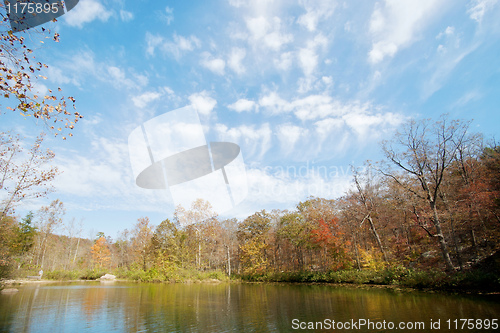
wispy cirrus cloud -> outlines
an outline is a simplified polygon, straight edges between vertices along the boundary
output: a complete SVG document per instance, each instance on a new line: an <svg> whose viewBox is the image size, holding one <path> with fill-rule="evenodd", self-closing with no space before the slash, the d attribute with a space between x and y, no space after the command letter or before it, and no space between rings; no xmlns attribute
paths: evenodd
<svg viewBox="0 0 500 333"><path fill-rule="evenodd" d="M99 0L81 0L76 7L64 15L65 22L69 25L74 27L81 28L87 23L89 23L95 20L99 20L105 22L112 16L112 12L105 7Z"/></svg>
<svg viewBox="0 0 500 333"><path fill-rule="evenodd" d="M145 36L146 42L146 55L154 56L157 49L161 51L164 54L169 55L179 60L182 55L186 53L194 50L201 47L201 42L198 38L193 35L186 37L179 35L175 33L172 35L172 39L167 39L162 36L158 34L153 34L147 31Z"/></svg>
<svg viewBox="0 0 500 333"><path fill-rule="evenodd" d="M385 0L376 4L370 20L369 31L372 37L372 47L368 55L369 61L373 64L377 64L387 58L392 58L401 49L407 47L419 38L419 33L426 29L429 24L438 16L444 12L444 6L448 4L449 0L424 0L420 1L404 0Z"/></svg>

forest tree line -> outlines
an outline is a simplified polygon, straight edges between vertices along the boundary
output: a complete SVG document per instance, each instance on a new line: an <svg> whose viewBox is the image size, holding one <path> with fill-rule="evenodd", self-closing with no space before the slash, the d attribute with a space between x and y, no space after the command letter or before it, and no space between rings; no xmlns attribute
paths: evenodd
<svg viewBox="0 0 500 333"><path fill-rule="evenodd" d="M395 265L418 269L442 268L449 272L466 269L476 262L493 254L498 250L500 233L500 147L494 143L486 144L481 135L469 132L470 121L451 120L445 115L438 120L409 120L390 140L380 143L385 156L381 162L368 162L362 167L352 167L352 188L341 197L333 199L311 198L297 204L293 210L260 211L240 221L236 219L221 219L214 215L209 204L201 200L186 208L178 207L172 217L155 224L146 217L140 218L131 230L124 230L114 239L101 233L91 238L83 237L81 223L64 221L64 204L57 200L36 212L20 218L15 215L14 207L27 197L41 196L57 173L56 169L40 168L41 163L49 162L53 157L49 152L41 150L42 138L30 150L23 152L16 139L4 133L0 142L2 203L0 233L0 276L20 276L42 269L46 271L92 270L101 272L116 271L142 271L163 281L179 270L222 271L227 275L242 274L260 274L268 272L323 272L349 269L376 270ZM20 162L10 156L16 151L27 159Z"/></svg>

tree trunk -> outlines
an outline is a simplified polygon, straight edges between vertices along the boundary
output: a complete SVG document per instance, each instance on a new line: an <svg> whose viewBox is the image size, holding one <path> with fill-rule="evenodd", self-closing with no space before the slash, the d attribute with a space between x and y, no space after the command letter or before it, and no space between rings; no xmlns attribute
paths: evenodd
<svg viewBox="0 0 500 333"><path fill-rule="evenodd" d="M228 276L231 276L231 266L230 255L229 246L226 245L227 253L227 262L228 272Z"/></svg>
<svg viewBox="0 0 500 333"><path fill-rule="evenodd" d="M354 240L355 250L356 260L358 268L358 270L361 270L361 268L359 256L357 241L357 233L355 233L354 236Z"/></svg>
<svg viewBox="0 0 500 333"><path fill-rule="evenodd" d="M201 241L198 245L198 268L201 269Z"/></svg>
<svg viewBox="0 0 500 333"><path fill-rule="evenodd" d="M474 261L477 261L479 257L477 246L477 244L474 231L475 230L471 229L471 239L472 245L474 252Z"/></svg>
<svg viewBox="0 0 500 333"><path fill-rule="evenodd" d="M451 218L450 223L453 241L457 258L458 263L461 271L462 269L463 271L463 265L461 257L459 250L457 239L454 226L453 218Z"/></svg>
<svg viewBox="0 0 500 333"><path fill-rule="evenodd" d="M378 245L383 255L384 261L387 262L388 262L387 256L384 249L379 236L376 230L372 219L370 215L368 215L367 218L369 222L370 226L371 229L376 239Z"/></svg>
<svg viewBox="0 0 500 333"><path fill-rule="evenodd" d="M77 245L76 248L75 253L73 259L73 264L74 264L76 259L79 246L80 241L80 237L78 237Z"/></svg>
<svg viewBox="0 0 500 333"><path fill-rule="evenodd" d="M442 254L447 270L451 272L455 270L454 266L451 260L444 236L442 232L440 221L438 215L437 209L434 202L430 201L430 205L433 211L434 219L433 219L437 234L436 236L438 239Z"/></svg>

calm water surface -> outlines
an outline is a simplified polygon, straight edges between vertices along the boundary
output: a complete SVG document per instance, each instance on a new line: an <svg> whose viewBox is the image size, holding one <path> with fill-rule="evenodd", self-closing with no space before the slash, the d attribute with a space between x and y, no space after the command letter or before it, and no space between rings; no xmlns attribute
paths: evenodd
<svg viewBox="0 0 500 333"><path fill-rule="evenodd" d="M397 291L376 288L364 289L323 285L251 284L148 284L87 282L83 283L59 283L18 286L19 292L11 295L0 295L0 332L229 332L296 332L300 331L319 332L391 332L389 328L379 330L363 326L348 330L328 329L333 320L337 322L357 322L361 319L382 323L423 322L426 329L402 330L397 331L420 332L452 331L461 332L491 332L493 329L459 330L449 330L445 321L464 318L485 319L500 318L500 304L497 299ZM321 321L325 326L312 330L300 330L298 325L311 325ZM431 321L440 323L440 330L430 328Z"/></svg>

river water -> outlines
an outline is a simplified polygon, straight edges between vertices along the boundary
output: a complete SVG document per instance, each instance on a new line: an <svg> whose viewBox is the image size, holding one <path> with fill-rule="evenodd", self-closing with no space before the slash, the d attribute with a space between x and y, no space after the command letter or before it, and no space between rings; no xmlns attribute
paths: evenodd
<svg viewBox="0 0 500 333"><path fill-rule="evenodd" d="M474 332L491 332L499 325L500 305L498 298L488 297L447 295L436 293L410 292L379 288L359 288L325 285L265 284L174 284L77 282L71 283L32 284L19 287L19 293L0 295L0 332L302 332L390 332L396 330L402 332Z"/></svg>

